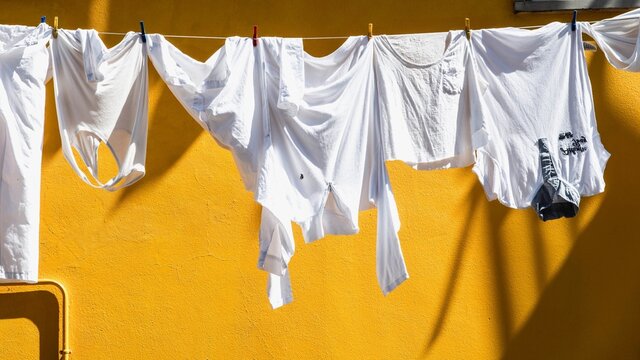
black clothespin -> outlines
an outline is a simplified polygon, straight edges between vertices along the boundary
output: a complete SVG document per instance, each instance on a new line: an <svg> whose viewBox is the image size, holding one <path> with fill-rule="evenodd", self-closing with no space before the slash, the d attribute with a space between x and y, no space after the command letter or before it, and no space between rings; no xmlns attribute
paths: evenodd
<svg viewBox="0 0 640 360"><path fill-rule="evenodd" d="M254 25L253 28L253 38L252 36L253 42L253 46L256 47L258 43L257 30L257 25Z"/></svg>
<svg viewBox="0 0 640 360"><path fill-rule="evenodd" d="M142 42L145 43L146 43L146 36L145 32L144 23L143 21L140 21L140 28L141 32L140 33Z"/></svg>
<svg viewBox="0 0 640 360"><path fill-rule="evenodd" d="M41 16L40 21L40 23L45 23L46 21L46 16Z"/></svg>
<svg viewBox="0 0 640 360"><path fill-rule="evenodd" d="M577 22L576 24L577 18L577 10L573 10L572 20L571 25L571 29L572 31L576 31L577 27Z"/></svg>

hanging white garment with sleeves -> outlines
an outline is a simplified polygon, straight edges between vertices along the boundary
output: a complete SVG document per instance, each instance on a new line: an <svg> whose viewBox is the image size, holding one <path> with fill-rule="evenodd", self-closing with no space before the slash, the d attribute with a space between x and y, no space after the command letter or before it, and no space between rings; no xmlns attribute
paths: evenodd
<svg viewBox="0 0 640 360"><path fill-rule="evenodd" d="M591 24L584 22L578 22L578 24L583 30L587 34L593 38L604 53L610 64L619 69L635 72L640 72L640 9L636 9L615 17L607 19Z"/></svg>
<svg viewBox="0 0 640 360"><path fill-rule="evenodd" d="M245 187L255 193L258 171L261 165L269 135L266 120L266 104L262 90L264 79L264 72L260 54L262 47L253 47L252 39L235 37L227 38L224 45L204 62L196 61L176 48L160 34L147 35L150 59L157 71L179 101L192 117L223 147L230 150L242 177ZM292 301L290 282L286 268L294 249L291 227L281 225L288 220L279 219L267 209L263 208L259 238L272 241L260 240L259 268L278 275L270 279L269 296L273 307L278 307Z"/></svg>
<svg viewBox="0 0 640 360"><path fill-rule="evenodd" d="M379 102L379 115L385 160L400 160L417 169L434 169L469 166L474 162L474 150L487 142L487 135L480 116L474 113L476 98L469 80L472 75L469 46L463 30L443 33L374 36L374 63Z"/></svg>
<svg viewBox="0 0 640 360"><path fill-rule="evenodd" d="M377 272L380 285L385 295L408 278L397 234L400 224L385 168L380 143L380 130L375 118L375 88L373 66L373 47L365 37L351 37L338 49L328 56L317 58L305 53L300 39L260 38L259 43L264 49L265 89L268 105L268 142L257 186L257 200L264 207L260 241L262 253L260 259L271 259L271 263L262 264L264 269L270 271L269 295L272 306L276 307L291 301L288 265L294 250L290 227L290 221L300 224L306 242L316 241L328 234L354 234L358 232L358 212L378 206Z"/></svg>
<svg viewBox="0 0 640 360"><path fill-rule="evenodd" d="M264 134L261 111L263 112L260 89L260 73L255 60L255 53L260 49L252 47L252 39L236 37L227 38L224 45L204 62L200 62L183 53L160 34L147 34L147 42L152 63L163 80L188 113L222 146L232 152L246 188L254 192L257 170L264 144L263 138Z"/></svg>
<svg viewBox="0 0 640 360"><path fill-rule="evenodd" d="M533 207L542 221L577 215L581 195L589 196L603 192L605 185L603 174L609 155L601 142L596 123L591 88L583 48L581 26L572 32L570 24L552 23L535 30L527 30L512 28L477 30L471 33L472 51L479 79L486 87L481 98L481 112L490 135L488 143L477 150L477 161L473 168L490 200L497 199L504 205L514 208Z"/></svg>
<svg viewBox="0 0 640 360"><path fill-rule="evenodd" d="M50 64L50 56L47 44L51 35L51 28L45 23L35 27L8 25L0 25L0 232L0 282L38 282L40 193L42 149L44 122L45 85Z"/></svg>
<svg viewBox="0 0 640 360"><path fill-rule="evenodd" d="M82 180L94 187L113 191L132 184L144 176L147 135L148 107L148 91L147 56L146 47L137 33L129 32L120 43L108 50L95 30L67 30L59 29L57 38L52 41L55 97L60 131L62 140L62 149L66 159ZM114 158L118 168L117 174L107 181L98 180L98 148L101 143L107 146ZM81 168L74 156L75 149L84 164L85 172Z"/></svg>
<svg viewBox="0 0 640 360"><path fill-rule="evenodd" d="M377 133L372 118L373 75L371 65L371 52L362 39L352 38L332 57L317 59L304 55L301 39L260 38L255 48L249 38L227 38L224 46L203 63L195 61L178 50L160 35L147 35L150 58L159 74L189 113L224 147L231 150L246 187L263 207L259 237L260 251L258 267L269 272L268 295L272 306L276 308L293 301L288 266L295 249L290 221L298 221L303 227L306 241L311 241L323 237L324 233L349 234L357 232L357 215L360 208L370 208L373 203L379 203L379 216L385 217L378 229L390 245L380 246L379 277L386 293L407 277L397 238L399 222L380 153L373 151ZM355 110L348 94L358 93ZM355 154L356 161L352 162L342 154ZM326 176L340 170L340 176L332 176L333 182ZM323 90L322 83L333 83ZM313 90L320 93L306 97ZM357 140L348 142L348 135ZM355 183L347 178L355 176ZM364 53L368 58L360 61ZM303 181L301 185L292 180Z"/></svg>

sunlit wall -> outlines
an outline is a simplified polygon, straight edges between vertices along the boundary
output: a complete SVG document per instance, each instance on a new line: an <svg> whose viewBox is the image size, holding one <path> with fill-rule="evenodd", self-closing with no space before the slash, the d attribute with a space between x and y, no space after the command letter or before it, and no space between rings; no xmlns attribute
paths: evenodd
<svg viewBox="0 0 640 360"><path fill-rule="evenodd" d="M70 345L73 359L292 359L309 358L332 359L640 359L640 226L640 162L640 75L614 70L600 52L587 54L602 142L612 155L604 175L608 186L603 194L583 200L579 217L542 223L531 210L510 210L495 202L489 203L471 169L419 172L397 162L388 165L402 223L401 240L411 278L385 298L377 287L375 271L376 210L360 213L360 235L330 237L305 245L296 226L297 252L291 264L295 301L282 309L271 311L265 292L266 275L256 268L259 209L242 183L231 156L191 119L150 66L149 134L146 177L132 187L113 193L92 189L77 177L62 157L51 82L48 86L42 184L40 277L62 281L70 291ZM330 36L366 33L368 22L374 22L374 33L436 32L463 28L465 17L470 17L472 28L535 25L570 20L570 14L513 14L510 0L388 1L134 1L126 0L22 1L2 2L0 23L37 25L41 15L59 16L61 28L91 28L115 32L138 31L138 21L144 19L148 33L251 36L252 24L258 24L261 36ZM0 293L0 359L57 359L57 307L45 291L29 295ZM221 40L171 40L187 54L203 61L223 44ZM341 44L338 40L305 41L305 50L315 55L327 54ZM579 20L599 19L617 14L610 12L580 12ZM112 46L122 37L104 35L103 39Z"/></svg>

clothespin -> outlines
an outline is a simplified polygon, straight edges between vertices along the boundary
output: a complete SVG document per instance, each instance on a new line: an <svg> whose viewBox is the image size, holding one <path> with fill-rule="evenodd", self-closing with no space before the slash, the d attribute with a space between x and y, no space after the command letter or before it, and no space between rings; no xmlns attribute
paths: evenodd
<svg viewBox="0 0 640 360"><path fill-rule="evenodd" d="M571 29L572 31L576 31L577 25L576 23L577 19L577 10L573 10L572 20L571 25Z"/></svg>
<svg viewBox="0 0 640 360"><path fill-rule="evenodd" d="M54 18L54 22L52 34L54 38L57 38L58 36L58 18L56 15Z"/></svg>
<svg viewBox="0 0 640 360"><path fill-rule="evenodd" d="M471 32L470 25L470 20L469 18L465 18L465 32L467 39L470 39L470 30Z"/></svg>
<svg viewBox="0 0 640 360"><path fill-rule="evenodd" d="M145 32L144 23L143 21L140 21L140 30L141 39L143 43L146 43L146 36Z"/></svg>
<svg viewBox="0 0 640 360"><path fill-rule="evenodd" d="M373 34L373 25L374 24L370 23L368 25L368 36L367 34L369 41L372 38Z"/></svg>
<svg viewBox="0 0 640 360"><path fill-rule="evenodd" d="M40 23L45 23L46 21L46 16L41 16L40 21Z"/></svg>
<svg viewBox="0 0 640 360"><path fill-rule="evenodd" d="M252 35L253 42L253 46L256 47L258 43L257 29L257 25L254 25L253 28L253 37Z"/></svg>

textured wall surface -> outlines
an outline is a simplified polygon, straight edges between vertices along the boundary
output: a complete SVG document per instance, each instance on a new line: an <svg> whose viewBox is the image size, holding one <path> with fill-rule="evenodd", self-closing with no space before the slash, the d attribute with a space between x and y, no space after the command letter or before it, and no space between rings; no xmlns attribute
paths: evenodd
<svg viewBox="0 0 640 360"><path fill-rule="evenodd" d="M94 190L79 180L62 157L51 82L48 86L43 168L41 227L41 277L62 281L70 292L72 359L297 359L301 358L398 359L640 359L640 226L639 148L640 142L640 75L613 70L601 52L587 54L600 132L605 146L612 154L605 175L606 193L584 200L578 218L541 223L532 210L511 210L487 201L471 169L419 172L399 163L388 164L402 222L401 239L411 278L388 296L382 296L375 278L375 210L360 213L360 235L331 237L306 245L296 227L297 252L291 263L295 302L272 312L265 294L266 275L256 268L259 208L244 189L230 154L221 148L185 112L150 66L150 119L146 178L129 188L115 193ZM570 13L513 15L510 0L386 1L233 1L27 0L3 2L0 23L37 24L41 15L59 16L61 28L81 27L120 32L138 29L138 20L144 19L149 33L250 36L253 23L263 35L298 36L325 36L367 33L367 23L374 22L374 33L432 32L463 28L465 16L475 28L533 25L570 20ZM57 359L57 308L52 294L41 292L0 294L0 359ZM182 39L173 42L187 54L204 61L223 41ZM329 54L340 41L305 41L306 50L315 55ZM580 20L607 18L615 12L580 12ZM116 44L122 37L103 36L108 45Z"/></svg>

